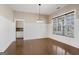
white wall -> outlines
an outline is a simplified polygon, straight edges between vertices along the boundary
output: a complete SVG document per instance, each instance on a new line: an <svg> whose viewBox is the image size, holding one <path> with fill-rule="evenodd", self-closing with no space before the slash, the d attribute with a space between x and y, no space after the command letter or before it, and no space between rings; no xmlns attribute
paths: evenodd
<svg viewBox="0 0 79 59"><path fill-rule="evenodd" d="M53 32L53 20L50 21L48 30L49 30L48 34L49 34L48 38L49 37L58 41L61 42L68 44L75 47L79 48L79 19L77 18L78 16L76 13L76 19L74 21L75 25L74 26L74 34L75 38L72 38L59 35L54 35ZM78 5L70 5L66 6L63 8L57 11L53 14L52 14L50 19L54 17L55 16L57 16L65 13L75 9L77 14L78 10L79 12L78 8L79 9L79 7L78 7L79 5Z"/></svg>
<svg viewBox="0 0 79 59"><path fill-rule="evenodd" d="M13 22L13 15L12 11L8 6L4 5L0 5L0 52L4 52L8 47L15 39L15 27L14 29L15 25Z"/></svg>
<svg viewBox="0 0 79 59"><path fill-rule="evenodd" d="M47 36L47 24L43 23L25 23L24 28L24 38L25 40L29 39L33 39L46 38Z"/></svg>
<svg viewBox="0 0 79 59"><path fill-rule="evenodd" d="M41 17L43 22L41 23L37 23L37 20L38 16L39 15L30 13L18 12L17 11L15 12L14 13L15 20L19 19L20 20L24 20L24 40L34 39L45 38L47 37L47 19L48 21L47 16L43 15L41 15Z"/></svg>

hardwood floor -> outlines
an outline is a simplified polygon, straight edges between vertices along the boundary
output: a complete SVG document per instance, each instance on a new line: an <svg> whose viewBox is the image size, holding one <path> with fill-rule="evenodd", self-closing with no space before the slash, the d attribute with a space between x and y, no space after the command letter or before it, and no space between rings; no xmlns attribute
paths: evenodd
<svg viewBox="0 0 79 59"><path fill-rule="evenodd" d="M18 54L19 56L19 54L28 55L40 55L40 54L44 55L49 54L48 50L47 47L48 49L47 44L48 44L47 40L43 39L39 39L31 40L27 40L23 41L22 39L17 39L17 41L12 43L6 51L9 53L7 54L13 54L14 55Z"/></svg>
<svg viewBox="0 0 79 59"><path fill-rule="evenodd" d="M68 45L54 40L47 38L43 38L45 39L39 39L29 40L25 40L25 41L21 39L17 39L16 42L14 42L9 46L5 52L6 52L10 55L54 55L58 54L57 52L58 46L59 47L63 49L65 51L64 54L79 54L79 49ZM62 54L59 50L58 52L60 52L60 54ZM56 47L57 48L54 47L55 45ZM54 49L55 49L55 50L54 51Z"/></svg>

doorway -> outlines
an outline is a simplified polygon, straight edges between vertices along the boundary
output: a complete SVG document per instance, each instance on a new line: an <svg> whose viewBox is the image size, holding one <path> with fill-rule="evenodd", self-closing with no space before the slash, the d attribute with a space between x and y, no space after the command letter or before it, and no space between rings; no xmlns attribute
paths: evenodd
<svg viewBox="0 0 79 59"><path fill-rule="evenodd" d="M21 46L23 44L24 34L24 21L17 20L16 23L16 44Z"/></svg>

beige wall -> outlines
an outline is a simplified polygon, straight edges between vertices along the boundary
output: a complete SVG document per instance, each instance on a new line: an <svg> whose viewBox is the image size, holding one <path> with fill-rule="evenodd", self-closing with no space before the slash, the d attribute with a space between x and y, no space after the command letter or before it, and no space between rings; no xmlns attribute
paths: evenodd
<svg viewBox="0 0 79 59"><path fill-rule="evenodd" d="M14 11L14 18L17 19L24 19L24 21L28 23L32 23L36 22L38 18L38 14L35 14L23 12ZM41 19L44 21L45 21L46 24L48 21L48 16L46 15L41 15Z"/></svg>
<svg viewBox="0 0 79 59"><path fill-rule="evenodd" d="M74 46L78 48L79 48L79 15L78 17L79 13L79 5L68 5L59 10L55 12L51 15L50 14L49 21L50 19L49 24L49 29L48 27L49 30L48 35L49 33L49 37L57 40L64 43ZM71 38L63 36L58 35L54 35L53 32L53 22L52 18L57 17L55 16L63 15L63 14L68 12L73 10L76 10L76 17L74 21L75 25L74 26L74 34L75 38Z"/></svg>
<svg viewBox="0 0 79 59"><path fill-rule="evenodd" d="M1 5L0 3L0 16L3 16L8 19L8 20L13 21L13 12L11 8L7 5Z"/></svg>

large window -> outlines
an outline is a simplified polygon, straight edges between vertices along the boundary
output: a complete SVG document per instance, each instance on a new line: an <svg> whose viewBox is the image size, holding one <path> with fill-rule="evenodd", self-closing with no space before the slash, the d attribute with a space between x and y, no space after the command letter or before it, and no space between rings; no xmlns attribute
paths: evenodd
<svg viewBox="0 0 79 59"><path fill-rule="evenodd" d="M70 12L66 14L53 18L53 34L65 36L70 37L74 37L74 11L73 11L71 12Z"/></svg>

